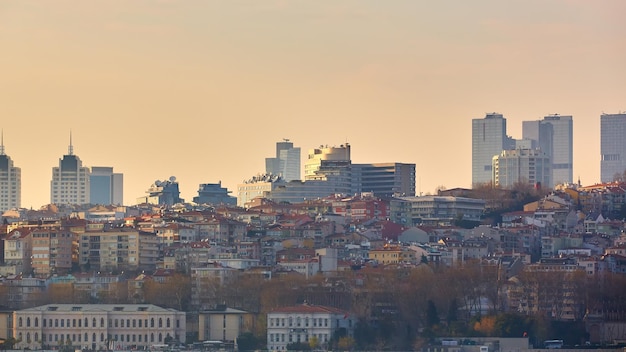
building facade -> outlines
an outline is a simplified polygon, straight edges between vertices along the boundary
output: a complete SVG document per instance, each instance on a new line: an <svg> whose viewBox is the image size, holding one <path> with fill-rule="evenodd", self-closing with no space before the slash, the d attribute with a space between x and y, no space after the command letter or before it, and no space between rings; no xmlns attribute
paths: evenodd
<svg viewBox="0 0 626 352"><path fill-rule="evenodd" d="M123 205L123 174L113 172L113 167L92 167L90 177L90 202L94 204L107 205Z"/></svg>
<svg viewBox="0 0 626 352"><path fill-rule="evenodd" d="M179 185L174 176L171 176L169 179L164 181L156 180L146 192L149 195L137 198L137 204L149 204L171 206L178 203L184 203L184 199L180 198L180 194Z"/></svg>
<svg viewBox="0 0 626 352"><path fill-rule="evenodd" d="M15 347L19 349L48 349L62 345L73 346L77 349L110 350L149 349L152 345L163 344L170 340L178 341L184 344L186 336L186 324L185 313L148 304L142 305L122 304L118 305L96 304L52 304L16 311L13 317L13 336L19 341Z"/></svg>
<svg viewBox="0 0 626 352"><path fill-rule="evenodd" d="M229 195L230 191L227 189L221 186L221 181L216 184L212 183L200 184L198 191L198 196L193 198L193 202L197 204L212 204L217 205L221 204L232 205L236 205L237 201L237 198Z"/></svg>
<svg viewBox="0 0 626 352"><path fill-rule="evenodd" d="M506 133L506 120L502 114L494 113L489 113L482 119L472 119L472 184L475 185L489 183L492 181L492 157L500 154L502 150L514 148L514 142Z"/></svg>
<svg viewBox="0 0 626 352"><path fill-rule="evenodd" d="M401 196L414 196L416 187L415 164L395 163L373 163L371 164L352 164L352 179L353 189L352 193L371 192L375 195L380 197Z"/></svg>
<svg viewBox="0 0 626 352"><path fill-rule="evenodd" d="M397 210L402 209L411 213L408 215L395 214L398 218L410 218L410 225L450 225L454 220L479 221L485 209L485 201L480 199L446 196L422 196L418 197L401 197L395 198L390 202L408 202L410 206L403 206L393 205L393 208Z"/></svg>
<svg viewBox="0 0 626 352"><path fill-rule="evenodd" d="M349 177L349 173L344 172L350 169L351 163L351 152L350 145L347 143L338 147L322 146L309 150L307 159L305 162L305 180L323 180L329 175L341 175L348 178L345 182L349 185L351 181Z"/></svg>
<svg viewBox="0 0 626 352"><path fill-rule="evenodd" d="M5 154L5 150L2 136L0 142L0 212L4 212L10 209L21 207L21 170L19 167L15 167L11 158Z"/></svg>
<svg viewBox="0 0 626 352"><path fill-rule="evenodd" d="M301 158L301 149L298 147L294 147L292 142L285 138L282 142L276 142L276 156L271 158L266 158L266 173L281 176L285 181L300 180Z"/></svg>
<svg viewBox="0 0 626 352"><path fill-rule="evenodd" d="M551 187L552 183L551 161L549 156L539 149L516 149L514 150L503 150L500 154L493 157L492 162L492 181L495 187L509 188L518 183Z"/></svg>
<svg viewBox="0 0 626 352"><path fill-rule="evenodd" d="M267 349L270 351L286 351L289 344L298 343L303 343L309 345L316 345L312 348L326 348L336 332L343 330L347 336L352 336L355 325L354 319L347 312L331 307L312 305L306 303L301 305L278 308L272 311L267 314Z"/></svg>
<svg viewBox="0 0 626 352"><path fill-rule="evenodd" d="M626 168L626 138L623 137L626 135L626 113L620 113L616 114L601 114L601 182L612 182L616 176L622 177Z"/></svg>
<svg viewBox="0 0 626 352"><path fill-rule="evenodd" d="M545 116L543 120L535 121L523 121L523 138L531 140L534 142L533 148L538 148L545 152L551 160L552 180L554 184L569 183L573 183L573 123L572 116L563 116L557 114L553 115ZM554 185L548 185L550 188Z"/></svg>
<svg viewBox="0 0 626 352"><path fill-rule="evenodd" d="M90 168L82 166L82 162L78 156L74 155L72 142L70 137L70 144L68 150L68 154L64 155L62 159L59 159L59 166L52 169L51 194L51 204L86 204L90 203Z"/></svg>

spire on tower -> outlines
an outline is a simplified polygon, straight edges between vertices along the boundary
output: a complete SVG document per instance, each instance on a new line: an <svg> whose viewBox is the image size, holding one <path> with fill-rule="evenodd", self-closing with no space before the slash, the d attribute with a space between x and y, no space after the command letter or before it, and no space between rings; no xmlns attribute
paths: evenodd
<svg viewBox="0 0 626 352"><path fill-rule="evenodd" d="M73 151L72 138L72 133L70 129L69 141L68 154L69 155L73 155Z"/></svg>

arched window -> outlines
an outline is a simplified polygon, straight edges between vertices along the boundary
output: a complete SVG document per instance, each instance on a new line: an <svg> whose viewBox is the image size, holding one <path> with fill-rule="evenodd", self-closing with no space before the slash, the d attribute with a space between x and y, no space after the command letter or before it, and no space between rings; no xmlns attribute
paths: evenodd
<svg viewBox="0 0 626 352"><path fill-rule="evenodd" d="M104 342L104 335L105 334L101 333L100 340L100 342Z"/></svg>
<svg viewBox="0 0 626 352"><path fill-rule="evenodd" d="M37 332L35 332L34 336L34 340L37 341L39 340L39 336Z"/></svg>
<svg viewBox="0 0 626 352"><path fill-rule="evenodd" d="M23 326L23 318L21 317L19 317L18 322L18 326L21 327Z"/></svg>
<svg viewBox="0 0 626 352"><path fill-rule="evenodd" d="M162 318L159 318L159 328L163 327L163 323ZM159 343L161 340L162 339L159 339Z"/></svg>
<svg viewBox="0 0 626 352"><path fill-rule="evenodd" d="M84 319L84 326L87 327L88 327L88 319L86 316Z"/></svg>
<svg viewBox="0 0 626 352"><path fill-rule="evenodd" d="M101 318L100 324L102 328L103 327L104 327L105 322L104 318Z"/></svg>
<svg viewBox="0 0 626 352"><path fill-rule="evenodd" d="M97 321L95 317L94 317L92 321L92 327L97 327Z"/></svg>
<svg viewBox="0 0 626 352"><path fill-rule="evenodd" d="M162 338L162 333L159 333L159 337L158 342L162 342L163 341Z"/></svg>
<svg viewBox="0 0 626 352"><path fill-rule="evenodd" d="M96 342L97 341L96 338L96 333L93 333L92 336L92 342Z"/></svg>
<svg viewBox="0 0 626 352"><path fill-rule="evenodd" d="M30 327L31 325L31 321L30 317L27 317L26 322L26 327Z"/></svg>
<svg viewBox="0 0 626 352"><path fill-rule="evenodd" d="M26 336L27 336L27 343L29 343L30 345L31 341L31 335L29 331Z"/></svg>
<svg viewBox="0 0 626 352"><path fill-rule="evenodd" d="M170 318L167 318L166 323L166 327L169 328L170 328Z"/></svg>
<svg viewBox="0 0 626 352"><path fill-rule="evenodd" d="M154 342L154 333L151 333L151 342Z"/></svg>
<svg viewBox="0 0 626 352"><path fill-rule="evenodd" d="M151 327L154 327L155 322L153 317L152 319L151 317ZM153 340L153 338L151 342L155 342Z"/></svg>
<svg viewBox="0 0 626 352"><path fill-rule="evenodd" d="M130 319L127 319L126 321L126 325L127 327L131 327L130 323Z"/></svg>
<svg viewBox="0 0 626 352"><path fill-rule="evenodd" d="M88 333L84 333L84 341L87 342L88 342Z"/></svg>

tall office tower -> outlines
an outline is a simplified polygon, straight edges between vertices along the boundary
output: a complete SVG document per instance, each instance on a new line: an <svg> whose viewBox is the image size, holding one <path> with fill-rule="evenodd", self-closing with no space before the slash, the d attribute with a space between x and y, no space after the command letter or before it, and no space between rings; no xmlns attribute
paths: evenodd
<svg viewBox="0 0 626 352"><path fill-rule="evenodd" d="M51 194L51 204L86 204L90 203L90 177L90 168L82 166L82 162L78 156L74 155L73 151L72 138L70 133L70 143L68 149L68 154L64 155L62 159L59 159L59 166L52 169Z"/></svg>
<svg viewBox="0 0 626 352"><path fill-rule="evenodd" d="M113 167L94 167L91 168L90 181L90 201L92 204L111 205L123 205L123 174L113 172Z"/></svg>
<svg viewBox="0 0 626 352"><path fill-rule="evenodd" d="M373 163L371 164L352 164L352 175L353 193L372 192L377 196L381 197L388 196L414 196L416 187L415 168L416 164L392 163Z"/></svg>
<svg viewBox="0 0 626 352"><path fill-rule="evenodd" d="M266 158L266 173L281 176L284 181L300 180L301 156L301 149L298 147L293 148L293 143L286 139L281 142L276 142L276 157L270 158Z"/></svg>
<svg viewBox="0 0 626 352"><path fill-rule="evenodd" d="M472 119L472 185L484 184L492 182L492 159L495 155L499 155L503 150L510 149L514 149L514 140L507 136L506 131L506 120L502 114L494 113L489 113L482 119Z"/></svg>
<svg viewBox="0 0 626 352"><path fill-rule="evenodd" d="M573 123L572 116L563 116L556 114L554 115L545 116L543 120L533 121L523 121L523 138L532 140L536 144L532 147L539 148L543 151L551 158L552 167L552 181L556 184L573 182ZM555 185L549 185L550 188Z"/></svg>
<svg viewBox="0 0 626 352"><path fill-rule="evenodd" d="M616 114L601 114L601 182L611 182L618 176L623 177L626 166L626 113L620 113Z"/></svg>
<svg viewBox="0 0 626 352"><path fill-rule="evenodd" d="M352 191L351 166L350 145L347 143L338 147L319 146L321 147L309 150L308 157L305 163L305 181L314 180L327 180L331 177L335 183L338 193L348 193Z"/></svg>
<svg viewBox="0 0 626 352"><path fill-rule="evenodd" d="M500 154L493 157L492 160L493 173L492 178L495 186L503 188L509 188L518 183L529 184L535 186L548 185L552 184L551 176L552 177L550 157L540 149L515 149L511 150L503 150Z"/></svg>
<svg viewBox="0 0 626 352"><path fill-rule="evenodd" d="M15 167L10 157L5 154L3 139L3 136L0 136L0 213L10 209L21 207L21 170L19 167Z"/></svg>

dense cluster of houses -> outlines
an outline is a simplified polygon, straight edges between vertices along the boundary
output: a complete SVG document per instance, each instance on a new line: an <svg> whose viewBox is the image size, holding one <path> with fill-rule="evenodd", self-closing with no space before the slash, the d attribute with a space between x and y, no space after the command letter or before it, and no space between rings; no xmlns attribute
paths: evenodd
<svg viewBox="0 0 626 352"><path fill-rule="evenodd" d="M32 308L51 283L67 282L95 298L111 289L113 283L129 279L138 292L132 297L140 297L143 280L161 280L174 273L183 273L192 277L192 308L204 312L217 307L203 292L202 278L223 280L232 272L255 271L269 279L278 272L292 272L307 278L322 274L373 267L416 267L423 264L453 266L476 260L500 267L502 279L511 280L522 271L568 272L579 271L591 276L607 273L626 274L626 242L624 218L617 218L626 208L625 187L623 182L585 187L568 187L557 190L537 201L524 204L524 210L504 213L498 226L481 225L471 228L455 227L455 220L463 219L467 203L473 211L478 203L483 209L490 206L490 200L479 203L458 201L469 198L451 195L381 199L366 193L352 196L336 195L296 204L278 203L259 198L243 207L178 204L167 208L147 205L130 206L60 207L52 205L36 210L16 209L3 214L0 266L1 285L7 292L6 306L10 309ZM530 314L547 308L537 296L525 297L511 290L505 303L508 309ZM283 317L271 317L267 339L280 349L292 341L308 341L312 336L285 337L283 332L269 332L272 327L283 329ZM557 318L561 320L581 319L576 308L560 310ZM322 328L323 322L312 316L303 316L311 327ZM325 333L314 337L324 342Z"/></svg>

